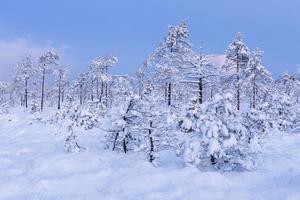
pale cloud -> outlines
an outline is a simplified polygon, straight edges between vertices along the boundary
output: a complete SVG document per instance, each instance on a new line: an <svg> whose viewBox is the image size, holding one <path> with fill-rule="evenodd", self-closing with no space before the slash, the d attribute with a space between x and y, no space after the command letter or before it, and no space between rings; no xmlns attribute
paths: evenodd
<svg viewBox="0 0 300 200"><path fill-rule="evenodd" d="M213 61L216 66L220 68L222 68L224 66L226 59L226 55L222 54L223 55L218 55L214 56Z"/></svg>
<svg viewBox="0 0 300 200"><path fill-rule="evenodd" d="M0 38L0 80L10 80L12 75L13 69L13 68L17 63L20 60L26 56L31 56L34 58L36 58L44 52L50 49L50 50L54 50L59 52L60 54L64 54L65 52L68 48L68 46L64 45L56 47L55 48L53 42L49 41L46 41L45 44L39 44L31 39L29 38L15 38L17 39L7 40L1 40Z"/></svg>

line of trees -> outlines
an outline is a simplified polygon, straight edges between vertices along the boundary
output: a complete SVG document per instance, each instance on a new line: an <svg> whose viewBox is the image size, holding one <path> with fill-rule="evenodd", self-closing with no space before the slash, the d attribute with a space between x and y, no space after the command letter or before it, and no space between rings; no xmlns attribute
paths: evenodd
<svg viewBox="0 0 300 200"><path fill-rule="evenodd" d="M150 162L159 163L159 152L168 149L172 149L185 160L186 164L204 168L210 167L223 170L233 170L250 169L254 167L257 155L260 151L260 139L266 136L271 129L277 129L281 131L292 131L298 128L300 111L299 102L300 82L298 77L285 73L275 80L263 65L263 52L258 48L251 52L245 42L242 34L238 33L225 51L226 59L223 66L216 65L215 56L194 51L189 40L189 31L187 22L183 21L179 25L169 27L166 36L157 48L147 58L135 76L119 75L110 75L110 68L117 65L118 60L115 56L109 55L97 58L92 61L86 72L80 73L76 79L70 82L68 70L60 66L59 61L60 57L54 52L50 51L40 56L34 64L32 57L26 57L16 67L12 83L0 83L1 104L6 103L13 105L20 104L33 112L42 111L46 107L57 107L59 119L62 123L66 120L70 121L67 129L70 133L66 141L69 152L74 147L77 151L80 147L77 142L73 127L79 126L88 129L96 127L106 131L105 143L111 150L127 153L131 151L143 151ZM47 79L50 75L55 78L51 88Z"/></svg>

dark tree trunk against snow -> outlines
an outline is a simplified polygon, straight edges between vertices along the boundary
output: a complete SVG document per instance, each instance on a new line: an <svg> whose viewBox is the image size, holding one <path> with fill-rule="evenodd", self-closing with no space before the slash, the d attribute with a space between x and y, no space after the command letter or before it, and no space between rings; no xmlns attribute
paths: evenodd
<svg viewBox="0 0 300 200"><path fill-rule="evenodd" d="M65 90L63 86L62 88L61 96L61 100L62 104L64 101L64 97L65 91L63 90Z"/></svg>
<svg viewBox="0 0 300 200"><path fill-rule="evenodd" d="M149 139L150 145L149 160L151 162L153 162L155 158L154 155L154 146L152 134L152 121L150 121L150 123L149 127L150 127L148 131L149 131Z"/></svg>
<svg viewBox="0 0 300 200"><path fill-rule="evenodd" d="M168 83L168 94L167 92L168 96L168 106L172 105L171 104L171 94L172 96L171 91L171 87L172 89L171 83Z"/></svg>
<svg viewBox="0 0 300 200"><path fill-rule="evenodd" d="M168 83L165 83L165 88L164 86L165 90L165 102L167 102L168 90Z"/></svg>
<svg viewBox="0 0 300 200"><path fill-rule="evenodd" d="M83 87L84 86L80 85L80 105L84 104L83 103Z"/></svg>
<svg viewBox="0 0 300 200"><path fill-rule="evenodd" d="M95 79L91 78L91 101L94 101L94 80Z"/></svg>
<svg viewBox="0 0 300 200"><path fill-rule="evenodd" d="M58 111L61 107L61 77L59 77L59 83L58 88L59 86L58 91Z"/></svg>
<svg viewBox="0 0 300 200"><path fill-rule="evenodd" d="M28 78L25 78L25 107L28 108Z"/></svg>
<svg viewBox="0 0 300 200"><path fill-rule="evenodd" d="M239 81L240 83L239 68L239 61L237 61L237 109L239 112L240 108L240 84Z"/></svg>
<svg viewBox="0 0 300 200"><path fill-rule="evenodd" d="M123 138L123 150L126 155L127 152L127 147L126 142L126 138L127 137ZM123 128L123 133L125 131Z"/></svg>
<svg viewBox="0 0 300 200"><path fill-rule="evenodd" d="M99 96L99 80L97 77L96 84L96 93L97 99L101 98Z"/></svg>
<svg viewBox="0 0 300 200"><path fill-rule="evenodd" d="M41 112L43 110L44 100L44 91L45 77L45 68L43 69L42 82L42 90L41 105Z"/></svg>
<svg viewBox="0 0 300 200"><path fill-rule="evenodd" d="M105 103L107 107L108 104L108 83L106 80L104 85L105 87ZM105 74L107 77L108 72L108 68L106 65L105 70Z"/></svg>
<svg viewBox="0 0 300 200"><path fill-rule="evenodd" d="M117 132L114 139L113 146L112 150L114 151L115 150L116 144L119 134L119 132Z"/></svg>
<svg viewBox="0 0 300 200"><path fill-rule="evenodd" d="M99 98L99 102L102 102L104 91L104 83L105 82L101 81L101 89Z"/></svg>
<svg viewBox="0 0 300 200"><path fill-rule="evenodd" d="M126 140L128 136L125 136L122 141L123 149L124 153L127 153L128 149L127 151L127 142ZM113 144L113 149L112 149L114 152L116 145L119 135L119 132L117 132L115 136ZM125 113L126 115L129 112L132 106L132 101L130 101ZM123 116L123 120L127 122L126 117L127 116ZM125 129L124 127L122 130L124 135Z"/></svg>
<svg viewBox="0 0 300 200"><path fill-rule="evenodd" d="M199 84L198 82L199 86L198 84L199 88L199 104L202 104L203 102L203 87L202 78L199 78Z"/></svg>
<svg viewBox="0 0 300 200"><path fill-rule="evenodd" d="M21 106L23 106L23 95L21 95L21 99L20 100Z"/></svg>
<svg viewBox="0 0 300 200"><path fill-rule="evenodd" d="M253 86L253 98L252 102L253 100L253 106L252 104L254 110L256 107L256 86L254 81Z"/></svg>
<svg viewBox="0 0 300 200"><path fill-rule="evenodd" d="M108 102L108 84L109 83L105 82L105 103L107 106Z"/></svg>

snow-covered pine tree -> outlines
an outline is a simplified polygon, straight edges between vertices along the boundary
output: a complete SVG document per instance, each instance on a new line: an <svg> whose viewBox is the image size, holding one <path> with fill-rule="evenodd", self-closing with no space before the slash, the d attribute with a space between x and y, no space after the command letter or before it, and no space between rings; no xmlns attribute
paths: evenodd
<svg viewBox="0 0 300 200"><path fill-rule="evenodd" d="M256 109L258 107L262 104L267 95L271 85L272 85L272 78L270 73L262 64L262 54L263 52L258 48L256 48L251 57L249 63L246 67L242 75L241 76L242 81L241 86L246 89L250 97L250 108Z"/></svg>
<svg viewBox="0 0 300 200"><path fill-rule="evenodd" d="M19 89L23 89L24 91L25 92L21 92L22 96L21 105L23 105L23 100L25 103L25 107L28 108L28 100L29 96L28 92L29 86L29 79L32 78L34 73L33 64L32 60L30 56L27 56L27 57L20 61L17 65L14 71L14 82L13 82L16 89L19 87Z"/></svg>
<svg viewBox="0 0 300 200"><path fill-rule="evenodd" d="M73 131L74 125L74 124L72 120L67 120L65 121L64 121L67 134L65 141L64 147L67 152L71 152L71 153L80 151L82 149L79 145L77 140L77 136L74 133L74 129Z"/></svg>
<svg viewBox="0 0 300 200"><path fill-rule="evenodd" d="M272 104L273 112L274 124L277 124L277 128L282 131L290 131L296 128L299 114L296 112L299 110L299 106L297 102L297 91L300 85L298 80L287 72L284 72L276 81L275 79L274 91L273 89L272 95L273 97L271 102Z"/></svg>
<svg viewBox="0 0 300 200"><path fill-rule="evenodd" d="M195 165L201 168L210 168L212 167L219 170L241 170L254 168L255 158L258 148L252 148L259 146L255 137L251 136L243 124L240 116L233 104L234 104L234 98L230 93L224 94L226 95L217 94L211 102L209 101L200 106L198 112L194 114L193 127L194 131L192 137L188 142L185 152L185 161L189 164Z"/></svg>
<svg viewBox="0 0 300 200"><path fill-rule="evenodd" d="M45 83L45 79L46 73L48 73L52 72L51 68L49 67L52 65L57 65L59 60L59 55L52 51L48 51L41 56L40 56L38 61L40 69L42 73L42 80L41 97L41 110L43 110L44 105Z"/></svg>
<svg viewBox="0 0 300 200"><path fill-rule="evenodd" d="M297 89L299 89L300 85L300 81L297 79L292 75L290 75L287 71L282 74L281 74L277 80L275 80L276 87L280 92L284 93L293 99L295 99L295 103L297 100Z"/></svg>
<svg viewBox="0 0 300 200"><path fill-rule="evenodd" d="M80 72L76 80L73 83L73 91L76 95L77 96L78 94L79 100L79 102L81 106L84 102L86 98L87 93L88 81L88 74L86 73L84 73Z"/></svg>
<svg viewBox="0 0 300 200"><path fill-rule="evenodd" d="M243 36L241 33L237 33L235 40L231 43L230 42L229 46L226 51L226 62L224 67L228 72L226 78L225 76L225 81L224 88L230 88L230 89L235 91L234 93L236 96L236 106L237 110L240 110L241 98L241 76L244 72L249 60L249 50L243 40Z"/></svg>
<svg viewBox="0 0 300 200"><path fill-rule="evenodd" d="M189 33L186 21L182 21L178 26L170 26L166 37L164 41L149 58L149 65L154 66L155 70L153 80L158 85L154 88L161 90L161 93L164 94L164 98L169 107L176 98L180 98L183 96L175 93L177 89L178 91L178 86L183 83L180 83L181 77L181 72L183 66L187 64L185 58L191 54L191 45L188 40Z"/></svg>
<svg viewBox="0 0 300 200"><path fill-rule="evenodd" d="M134 95L127 96L125 101L119 103L119 105L114 107L110 109L106 115L106 119L107 123L104 128L107 133L106 138L106 142L109 147L114 151L122 151L125 153L133 149L133 145L134 145L133 141L135 138L133 135L133 129L134 129L138 113L136 107L138 98Z"/></svg>
<svg viewBox="0 0 300 200"><path fill-rule="evenodd" d="M288 94L280 92L277 92L273 94L273 110L276 112L273 112L273 117L275 120L276 125L277 123L277 128L282 131L289 131L293 129L295 127L293 126L297 116L294 109L294 105L292 99Z"/></svg>
<svg viewBox="0 0 300 200"><path fill-rule="evenodd" d="M0 113L2 113L7 114L9 111L9 103L10 89L11 91L10 84L8 82L4 81L0 81Z"/></svg>
<svg viewBox="0 0 300 200"><path fill-rule="evenodd" d="M57 93L58 101L57 105L58 111L61 107L61 104L63 101L66 88L66 87L68 83L69 73L67 69L63 68L58 68L60 69L55 70L55 75L56 81L55 79L57 89Z"/></svg>
<svg viewBox="0 0 300 200"><path fill-rule="evenodd" d="M193 53L190 54L190 56L185 57L186 63L188 63L184 69L184 75L186 79L186 80L182 81L186 83L191 87L191 92L193 97L197 97L198 99L198 103L201 104L203 103L205 99L204 95L205 93L205 89L208 91L208 89L212 90L212 88L215 88L218 83L217 79L218 77L218 72L216 68L212 62L211 61L211 56L203 54L201 51L199 54ZM209 96L211 96L213 92L214 91L209 91Z"/></svg>
<svg viewBox="0 0 300 200"><path fill-rule="evenodd" d="M159 152L160 151L166 148L166 146L171 147L168 144L171 138L169 138L167 133L168 129L165 107L163 107L159 104L158 95L154 92L157 92L152 84L149 83L145 85L145 89L143 95L143 99L139 99L139 108L138 113L139 111L138 125L136 128L136 134L139 142L138 144L140 149L145 152L147 159L152 163L158 164Z"/></svg>
<svg viewBox="0 0 300 200"><path fill-rule="evenodd" d="M90 66L91 80L92 83L91 84L92 88L90 89L92 90L91 99L93 102L94 98L94 87L96 91L96 95L97 99L101 102L103 100L104 88L104 84L103 80L105 72L104 66L105 66L104 60L101 58L97 58L93 60ZM101 87L101 90L102 91L99 91L99 87ZM96 85L96 89L95 87L94 85ZM99 85L101 84L101 86Z"/></svg>

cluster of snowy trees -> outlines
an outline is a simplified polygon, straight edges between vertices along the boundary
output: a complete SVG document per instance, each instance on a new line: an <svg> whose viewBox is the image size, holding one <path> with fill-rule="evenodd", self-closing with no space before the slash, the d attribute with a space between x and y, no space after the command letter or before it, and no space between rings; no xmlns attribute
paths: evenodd
<svg viewBox="0 0 300 200"><path fill-rule="evenodd" d="M255 167L257 158L261 150L261 139L276 130L287 132L292 132L299 127L300 111L299 103L300 87L300 81L298 77L285 73L275 80L263 65L262 60L263 52L258 48L250 52L240 32L226 49L226 63L221 67L214 63L215 56L199 52L195 52L189 39L189 30L185 20L177 26L169 27L166 36L154 52L146 58L142 66L134 76L110 74L110 68L117 65L118 59L112 55L97 58L92 61L89 68L84 73L80 73L76 79L71 81L69 77L69 72L59 64L60 57L52 51L47 52L36 59L27 56L16 67L12 83L0 82L0 103L3 109L11 106L22 105L33 113L42 112L44 108L58 109L54 122L66 126L65 130L68 134L65 146L67 151L75 152L81 149L73 130L76 126L86 129L96 128L106 133L105 142L109 150L126 153L139 151L145 153L145 157L152 163L159 164L161 151L172 150L185 161L186 165L193 165L202 169L233 170L248 170Z"/></svg>

